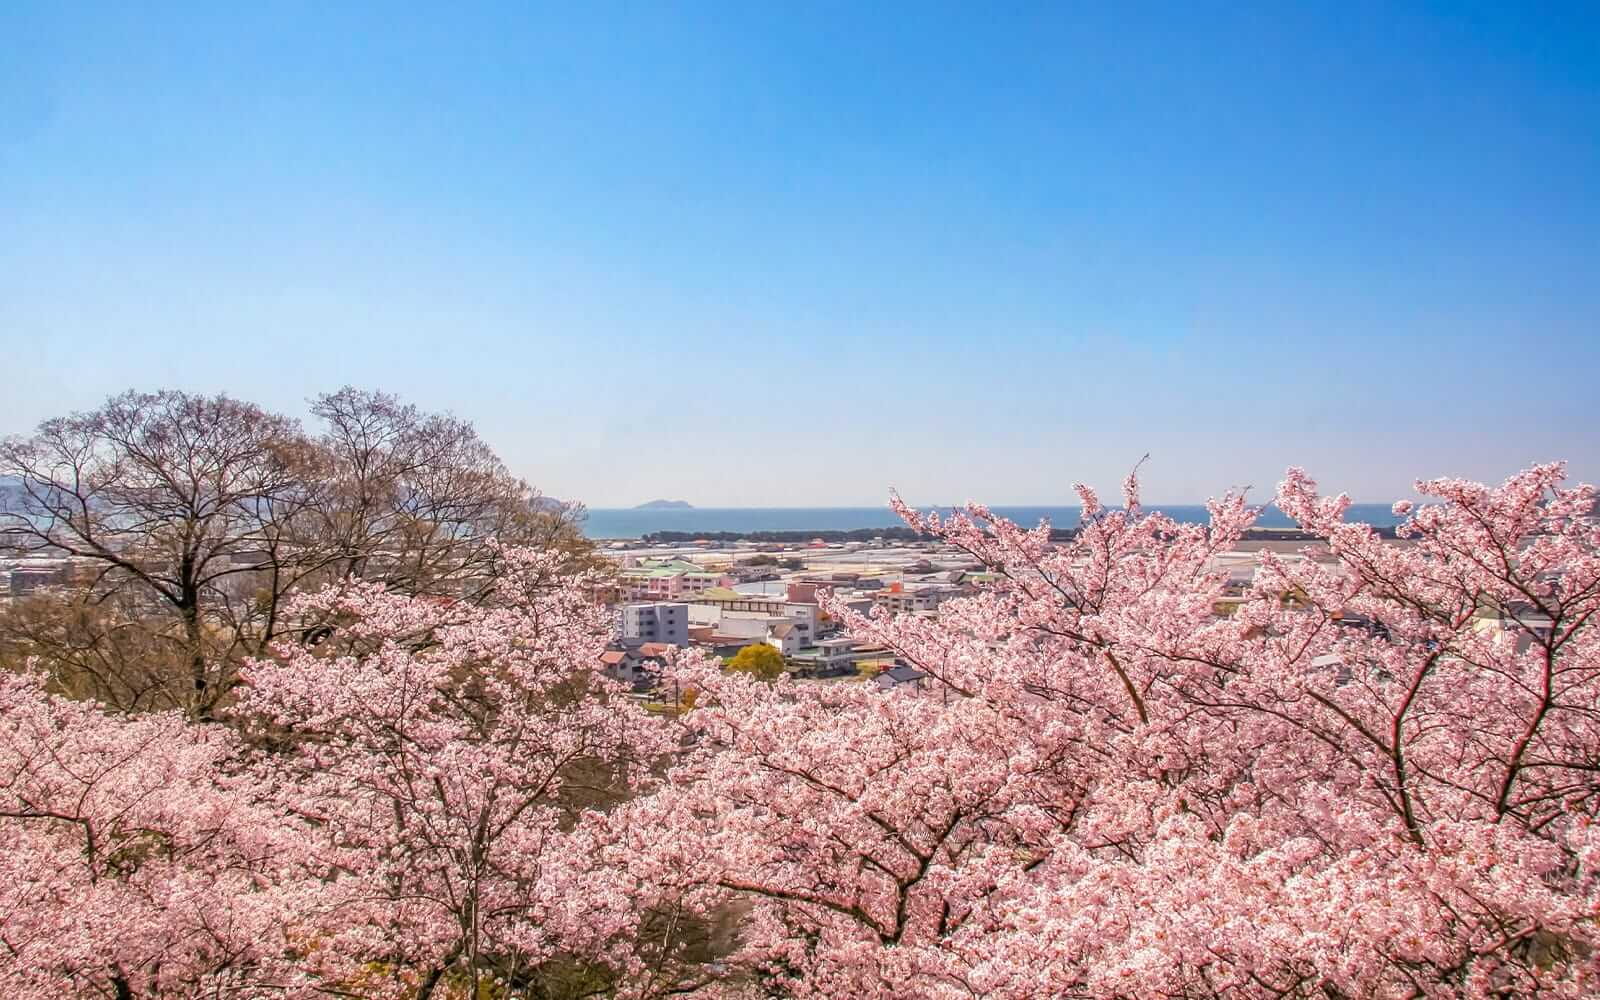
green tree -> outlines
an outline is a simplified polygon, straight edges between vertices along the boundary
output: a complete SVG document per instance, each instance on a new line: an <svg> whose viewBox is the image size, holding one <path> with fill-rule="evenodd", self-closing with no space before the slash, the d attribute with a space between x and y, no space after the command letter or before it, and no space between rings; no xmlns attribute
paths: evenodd
<svg viewBox="0 0 1600 1000"><path fill-rule="evenodd" d="M785 659L779 650L765 643L757 643L744 648L727 661L727 670L746 672L762 680L771 681L781 676L785 668Z"/></svg>

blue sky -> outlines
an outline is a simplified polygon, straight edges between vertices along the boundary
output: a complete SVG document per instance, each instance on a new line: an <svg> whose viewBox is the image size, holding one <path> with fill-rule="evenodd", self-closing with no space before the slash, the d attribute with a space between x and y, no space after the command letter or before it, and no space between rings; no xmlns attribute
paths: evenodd
<svg viewBox="0 0 1600 1000"><path fill-rule="evenodd" d="M355 382L471 418L514 468L553 494L611 507L669 495L703 505L875 504L893 485L915 501L1066 502L1077 478L1108 488L1146 451L1147 497L1185 503L1242 483L1266 492L1291 462L1364 501L1394 498L1419 474L1500 478L1527 461L1566 457L1580 478L1599 478L1600 208L1600 5L1288 5L694 4L436 5L428 12L327 4L49 5L0 9L0 432L15 432L128 387L223 390L298 414L311 394Z"/></svg>

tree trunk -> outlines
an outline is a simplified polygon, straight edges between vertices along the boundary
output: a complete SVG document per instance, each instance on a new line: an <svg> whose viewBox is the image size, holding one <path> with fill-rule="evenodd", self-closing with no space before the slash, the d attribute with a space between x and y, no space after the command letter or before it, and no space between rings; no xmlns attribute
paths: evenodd
<svg viewBox="0 0 1600 1000"><path fill-rule="evenodd" d="M190 716L199 721L210 721L217 694L212 688L207 675L207 659L205 654L197 595L185 594L179 609L182 617L193 688L191 699Z"/></svg>
<svg viewBox="0 0 1600 1000"><path fill-rule="evenodd" d="M431 1000L433 993L442 977L453 964L460 959L463 949L463 942L458 942L428 974L420 985L415 1000Z"/></svg>

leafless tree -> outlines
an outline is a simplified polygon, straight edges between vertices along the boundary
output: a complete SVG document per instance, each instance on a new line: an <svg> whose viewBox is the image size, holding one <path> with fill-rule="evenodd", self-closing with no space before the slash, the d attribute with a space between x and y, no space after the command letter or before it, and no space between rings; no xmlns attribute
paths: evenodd
<svg viewBox="0 0 1600 1000"><path fill-rule="evenodd" d="M196 718L213 718L236 682L236 666L244 657L265 655L275 637L303 623L283 621L285 599L294 591L350 577L378 580L395 590L478 602L489 593L498 571L498 542L561 548L581 562L590 552L576 525L582 509L545 500L508 470L465 420L422 412L386 394L347 388L312 401L323 432L311 437L296 421L226 396L208 397L173 391L119 395L95 411L45 421L33 436L0 441L0 476L13 480L9 494L0 494L0 549L69 560L71 570L51 593L13 602L0 615L0 659L38 658L65 692L95 697L129 710L180 706Z"/></svg>
<svg viewBox="0 0 1600 1000"><path fill-rule="evenodd" d="M485 540L546 548L565 547L577 555L587 550L576 527L581 508L548 500L511 473L468 422L449 415L427 414L389 394L346 388L314 399L311 411L325 424L319 442L328 470L318 505L326 540L336 550L342 574L380 581L400 591L481 600L496 577L497 550Z"/></svg>
<svg viewBox="0 0 1600 1000"><path fill-rule="evenodd" d="M208 718L232 685L231 665L240 652L256 652L277 633L280 598L326 557L292 543L292 525L310 501L303 468L313 449L296 422L226 396L209 397L169 391L122 394L95 411L45 421L33 437L0 442L0 472L16 478L15 493L0 515L9 546L24 552L70 557L83 569L69 587L79 620L99 619L99 609L115 609L157 626L146 630L156 646L167 646L184 666L184 693L167 692L198 718Z"/></svg>

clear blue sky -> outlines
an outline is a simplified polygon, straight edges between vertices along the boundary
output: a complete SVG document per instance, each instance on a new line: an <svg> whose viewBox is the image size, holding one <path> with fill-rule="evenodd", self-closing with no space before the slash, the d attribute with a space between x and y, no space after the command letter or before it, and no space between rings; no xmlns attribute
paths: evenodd
<svg viewBox="0 0 1600 1000"><path fill-rule="evenodd" d="M1396 497L1420 474L1497 478L1530 460L1567 457L1582 478L1600 478L1600 4L1203 4L1199 5L745 4L434 4L430 13L324 4L6 4L0 11L0 432L15 432L128 387L224 390L298 414L308 396L350 381L471 418L514 467L552 494L610 507L668 495L703 505L875 504L891 485L919 501L1068 502L1074 478L1109 488L1147 451L1147 497L1181 503L1245 482L1267 491L1291 462L1365 501Z"/></svg>

